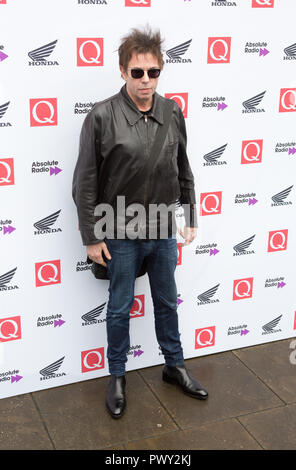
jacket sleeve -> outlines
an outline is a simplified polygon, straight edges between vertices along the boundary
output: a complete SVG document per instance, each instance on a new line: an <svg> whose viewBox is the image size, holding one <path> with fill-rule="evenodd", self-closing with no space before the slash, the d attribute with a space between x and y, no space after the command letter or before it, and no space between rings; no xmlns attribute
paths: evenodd
<svg viewBox="0 0 296 470"><path fill-rule="evenodd" d="M72 187L72 196L77 208L79 224L83 245L89 245L98 243L102 240L97 239L94 233L94 229L96 220L94 213L95 208L98 203L98 187L99 173L101 161L100 152L100 125L93 109L86 115L80 135L79 148L79 154L73 176Z"/></svg>
<svg viewBox="0 0 296 470"><path fill-rule="evenodd" d="M197 219L196 202L194 184L194 178L189 162L187 154L187 137L185 121L181 108L178 105L179 121L179 137L178 160L179 178L180 192L181 190L180 202L184 208L185 223L187 227L197 227Z"/></svg>

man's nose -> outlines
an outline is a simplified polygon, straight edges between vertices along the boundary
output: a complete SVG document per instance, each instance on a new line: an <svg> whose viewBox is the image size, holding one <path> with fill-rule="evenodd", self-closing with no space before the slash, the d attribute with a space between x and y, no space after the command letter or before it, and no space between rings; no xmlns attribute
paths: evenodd
<svg viewBox="0 0 296 470"><path fill-rule="evenodd" d="M144 74L142 78L142 82L148 82L150 79L148 75L148 71L144 71Z"/></svg>

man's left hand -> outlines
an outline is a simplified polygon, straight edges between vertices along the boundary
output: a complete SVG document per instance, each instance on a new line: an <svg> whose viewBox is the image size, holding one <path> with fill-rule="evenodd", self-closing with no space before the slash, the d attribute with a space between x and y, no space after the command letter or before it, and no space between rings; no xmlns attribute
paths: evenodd
<svg viewBox="0 0 296 470"><path fill-rule="evenodd" d="M181 229L178 229L178 231L183 238L185 239L184 243L182 243L179 245L184 246L185 246L189 244L193 241L197 234L197 228L195 227L189 227L185 226L184 229L184 234Z"/></svg>

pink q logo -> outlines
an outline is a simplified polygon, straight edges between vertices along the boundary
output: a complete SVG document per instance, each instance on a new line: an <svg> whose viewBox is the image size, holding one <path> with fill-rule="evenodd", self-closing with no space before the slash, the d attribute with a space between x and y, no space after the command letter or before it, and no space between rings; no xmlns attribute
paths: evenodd
<svg viewBox="0 0 296 470"><path fill-rule="evenodd" d="M16 340L21 339L21 317L19 316L15 316L17 317L13 317L2 319L0 319L0 342L4 342Z"/></svg>
<svg viewBox="0 0 296 470"><path fill-rule="evenodd" d="M284 88L280 90L279 112L295 112L296 110L296 88Z"/></svg>
<svg viewBox="0 0 296 470"><path fill-rule="evenodd" d="M253 283L253 278L246 278L244 279L235 280L234 282L233 289L233 300L239 300L245 298L250 298L252 297Z"/></svg>
<svg viewBox="0 0 296 470"><path fill-rule="evenodd" d="M10 158L6 159L0 159L0 186L9 185L13 185L14 183L14 165L13 158Z"/></svg>
<svg viewBox="0 0 296 470"><path fill-rule="evenodd" d="M42 126L57 126L57 98L46 98L44 99L30 99L30 123L31 127Z"/></svg>
<svg viewBox="0 0 296 470"><path fill-rule="evenodd" d="M52 261L35 263L35 269L36 287L49 285L61 283L61 277L60 260L54 260Z"/></svg>
<svg viewBox="0 0 296 470"><path fill-rule="evenodd" d="M165 98L171 99L175 101L178 104L182 111L185 119L186 118L188 117L188 93L166 93L165 96Z"/></svg>
<svg viewBox="0 0 296 470"><path fill-rule="evenodd" d="M150 7L151 5L151 0L125 0L125 6L128 7Z"/></svg>
<svg viewBox="0 0 296 470"><path fill-rule="evenodd" d="M200 200L200 206L201 216L210 215L221 214L222 198L222 191L217 191L219 192L201 193Z"/></svg>
<svg viewBox="0 0 296 470"><path fill-rule="evenodd" d="M104 349L103 347L80 352L82 353L81 354L81 367L82 373L83 373L95 370L103 369L104 367Z"/></svg>
<svg viewBox="0 0 296 470"><path fill-rule="evenodd" d="M259 140L255 140L243 141L242 143L241 164L261 163L262 162L263 140L261 139L257 139Z"/></svg>
<svg viewBox="0 0 296 470"><path fill-rule="evenodd" d="M134 302L132 307L130 311L130 317L132 318L144 316L144 312L145 300L144 294L133 297L135 298L134 299Z"/></svg>
<svg viewBox="0 0 296 470"><path fill-rule="evenodd" d="M195 349L198 349L213 346L215 345L215 326L210 326L212 327L208 327L195 330Z"/></svg>
<svg viewBox="0 0 296 470"><path fill-rule="evenodd" d="M281 230L273 231L269 232L268 248L268 252L283 251L287 249L287 245L288 229L284 229L286 230Z"/></svg>
<svg viewBox="0 0 296 470"><path fill-rule="evenodd" d="M6 0L0 0L0 6L2 4L6 4Z"/></svg>
<svg viewBox="0 0 296 470"><path fill-rule="evenodd" d="M103 38L77 38L77 66L104 66L103 42L104 42Z"/></svg>
<svg viewBox="0 0 296 470"><path fill-rule="evenodd" d="M273 8L274 6L274 0L252 0L252 8Z"/></svg>
<svg viewBox="0 0 296 470"><path fill-rule="evenodd" d="M231 37L227 37L215 38L210 37L208 40L208 52L207 63L230 63L230 59Z"/></svg>

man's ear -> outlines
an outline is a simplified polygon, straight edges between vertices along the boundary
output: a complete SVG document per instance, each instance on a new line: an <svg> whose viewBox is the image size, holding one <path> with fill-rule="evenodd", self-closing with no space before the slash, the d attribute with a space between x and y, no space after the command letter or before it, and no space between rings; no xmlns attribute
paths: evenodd
<svg viewBox="0 0 296 470"><path fill-rule="evenodd" d="M126 81L127 77L126 78L126 73L123 68L124 67L120 66L121 77Z"/></svg>

